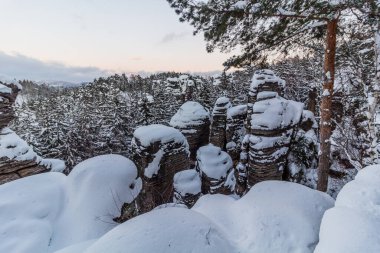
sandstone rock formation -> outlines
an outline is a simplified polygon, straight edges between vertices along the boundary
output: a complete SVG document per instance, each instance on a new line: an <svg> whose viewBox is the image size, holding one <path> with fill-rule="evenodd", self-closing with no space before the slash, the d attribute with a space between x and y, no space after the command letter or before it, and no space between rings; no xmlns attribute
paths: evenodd
<svg viewBox="0 0 380 253"><path fill-rule="evenodd" d="M171 118L170 125L175 128L181 131L181 132L186 138L188 142L192 160L195 160L196 154L197 149L202 146L208 143L209 129L210 127L209 112L200 104L198 102L188 101L181 106L176 114Z"/></svg>
<svg viewBox="0 0 380 253"><path fill-rule="evenodd" d="M247 114L247 105L238 105L233 107L232 107L227 110L227 117L226 138L227 142L226 147L227 152L231 157L235 164L239 159L239 155L241 151L242 139L245 135L245 131L244 124Z"/></svg>
<svg viewBox="0 0 380 253"><path fill-rule="evenodd" d="M209 142L214 145L221 148L221 149L225 150L227 141L226 136L227 115L227 111L231 106L230 100L226 97L222 97L218 98L215 104L214 108L212 112L212 116Z"/></svg>
<svg viewBox="0 0 380 253"><path fill-rule="evenodd" d="M0 184L2 184L16 179L52 170L58 171L62 171L66 168L64 162L56 159L43 159L36 154L30 146L17 135L17 134L7 127L10 122L14 117L14 112L12 107L19 91L19 87L13 84L9 85L0 82L0 159Z"/></svg>
<svg viewBox="0 0 380 253"><path fill-rule="evenodd" d="M202 184L200 176L197 171L192 169L181 171L176 173L174 177L174 198L173 200L175 203L184 204L190 208L192 207L201 195L201 186Z"/></svg>
<svg viewBox="0 0 380 253"><path fill-rule="evenodd" d="M12 107L16 99L17 95L19 91L18 87L14 85L7 85L0 82L0 115L1 113L0 122L0 129L2 129L8 126L9 122L13 120L14 116L14 112Z"/></svg>
<svg viewBox="0 0 380 253"><path fill-rule="evenodd" d="M235 185L235 179L232 159L226 152L222 151L220 147L217 147L211 144L201 147L197 152L197 158L196 169L201 176L202 182L202 193L205 194L229 194L233 193Z"/></svg>
<svg viewBox="0 0 380 253"><path fill-rule="evenodd" d="M150 125L140 127L135 130L132 145L133 159L138 169L139 175L142 179L142 190L136 201L138 213L145 213L162 204L172 202L173 196L173 179L175 174L180 171L188 169L189 165L189 147L185 136L178 130L174 128L162 125Z"/></svg>
<svg viewBox="0 0 380 253"><path fill-rule="evenodd" d="M238 192L244 191L246 187L250 187L259 182L267 180L281 180L286 163L286 159L288 154L291 141L295 134L303 112L303 104L282 98L281 95L285 84L283 80L279 78L270 70L260 70L255 72L250 88L246 127L247 132L242 144L241 160L237 168L237 174Z"/></svg>

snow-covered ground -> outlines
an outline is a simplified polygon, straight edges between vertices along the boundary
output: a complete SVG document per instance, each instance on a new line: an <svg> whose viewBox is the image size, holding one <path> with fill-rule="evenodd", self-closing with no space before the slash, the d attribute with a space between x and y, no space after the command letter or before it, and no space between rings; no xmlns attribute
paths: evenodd
<svg viewBox="0 0 380 253"><path fill-rule="evenodd" d="M141 180L137 179L137 170L134 164L128 159L118 155L105 155L90 159L78 164L68 176L61 173L51 172L23 178L0 186L0 252L15 253L42 253L53 252L64 247L100 237L117 225L112 219L120 214L120 209L123 203L132 201L141 188Z"/></svg>
<svg viewBox="0 0 380 253"><path fill-rule="evenodd" d="M240 199L218 194L202 196L191 210L181 205L170 205L162 206L119 225L113 222L112 218L118 216L122 202L131 202L141 188L141 181L137 177L136 166L129 159L116 155L105 155L86 160L75 167L69 176L52 172L20 179L0 186L0 252L15 253L102 253L131 252L135 253L158 252L188 253L193 252L211 253L300 252L334 253L345 252L380 252L380 188L380 166L371 166L360 171L354 180L346 185L339 194L334 207L334 200L328 195L294 183L278 181L268 181L257 184L244 196Z"/></svg>
<svg viewBox="0 0 380 253"><path fill-rule="evenodd" d="M320 241L315 252L320 253L330 252L337 253L343 253L380 252L380 165L374 165L365 168L358 172L354 180L346 184L342 189L338 195L335 203L335 207L326 212L322 220L320 235Z"/></svg>

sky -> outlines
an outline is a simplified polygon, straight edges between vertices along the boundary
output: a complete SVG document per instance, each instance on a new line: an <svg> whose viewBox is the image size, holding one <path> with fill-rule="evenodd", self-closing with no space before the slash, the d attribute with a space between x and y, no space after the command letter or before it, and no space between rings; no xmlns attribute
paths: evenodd
<svg viewBox="0 0 380 253"><path fill-rule="evenodd" d="M193 29L188 23L180 23L177 16L166 0L0 0L0 78L43 80L53 80L77 82L82 81L89 81L96 77L117 73L155 72L160 71L209 72L223 69L222 64L229 56L218 52L210 54L206 52L205 45L202 35L193 36Z"/></svg>

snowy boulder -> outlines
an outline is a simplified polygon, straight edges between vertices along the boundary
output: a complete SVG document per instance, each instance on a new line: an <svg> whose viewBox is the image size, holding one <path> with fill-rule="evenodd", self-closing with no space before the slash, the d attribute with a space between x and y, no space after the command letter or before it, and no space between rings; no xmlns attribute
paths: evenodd
<svg viewBox="0 0 380 253"><path fill-rule="evenodd" d="M170 125L175 128L181 131L181 132L186 138L189 144L189 148L191 153L191 156L194 160L196 155L196 150L201 146L205 145L208 141L209 132L210 124L210 115L208 111L200 104L198 102L188 101L181 106L175 115L171 118Z"/></svg>
<svg viewBox="0 0 380 253"><path fill-rule="evenodd" d="M380 165L372 165L359 171L354 180L346 184L339 193L335 203L335 207L327 211L324 216L322 221L320 235L320 241L316 249L315 253L323 253L328 252L341 253L380 252L380 191L379 187L380 183Z"/></svg>
<svg viewBox="0 0 380 253"><path fill-rule="evenodd" d="M192 169L181 171L176 173L174 177L174 202L187 205L188 207L192 207L201 195L201 186L202 184L200 176L197 171Z"/></svg>
<svg viewBox="0 0 380 253"><path fill-rule="evenodd" d="M173 198L173 178L175 173L189 168L189 145L184 135L178 130L174 128L162 125L150 125L140 127L135 130L132 145L133 159L137 166L140 175L143 181L143 189L137 200L137 208L139 213L143 213L151 210L159 205L171 202Z"/></svg>
<svg viewBox="0 0 380 253"><path fill-rule="evenodd" d="M137 177L137 170L135 165L127 158L117 155L104 155L89 159L77 165L67 177L61 173L52 172L23 178L0 186L0 233L0 252L17 253L27 253L34 252L43 253L53 252L69 245L79 243L91 239L98 238L117 225L112 219L120 214L121 205L125 202L132 202L141 188L141 182Z"/></svg>
<svg viewBox="0 0 380 253"><path fill-rule="evenodd" d="M108 252L112 253L121 252L129 253L144 252L186 253L198 252L207 253L232 253L236 252L229 243L228 239L224 234L220 232L218 227L208 219L199 213L183 208L166 208L155 210L139 216L120 225L102 237L83 253L103 253Z"/></svg>
<svg viewBox="0 0 380 253"><path fill-rule="evenodd" d="M210 144L202 147L197 151L197 159L196 168L199 172L201 176L202 180L202 193L206 194L210 193L213 194L217 193L230 194L234 191L235 183L235 179L232 160L230 156L220 148Z"/></svg>
<svg viewBox="0 0 380 253"><path fill-rule="evenodd" d="M238 200L228 196L220 195L206 195L200 198L192 210L199 212L211 220L220 227L223 233L227 235L231 243L239 252L246 253L254 252L287 253L299 252L306 253L312 253L318 241L318 235L321 220L324 212L333 206L334 200L328 195L294 183L275 181L269 181L255 184L245 196Z"/></svg>

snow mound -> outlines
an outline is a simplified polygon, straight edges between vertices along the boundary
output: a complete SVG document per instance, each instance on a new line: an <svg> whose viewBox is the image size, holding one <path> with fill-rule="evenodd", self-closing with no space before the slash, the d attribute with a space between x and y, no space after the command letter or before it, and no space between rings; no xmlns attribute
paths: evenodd
<svg viewBox="0 0 380 253"><path fill-rule="evenodd" d="M219 226L236 248L242 253L259 252L269 252L273 253L278 252L284 253L303 252L301 253L313 252L314 248L318 241L319 228L322 217L325 210L333 206L334 201L331 197L324 193L319 192L298 184L278 181L267 181L255 185L251 189L244 197L238 200L228 196L220 195L206 195L200 198L192 209L203 214Z"/></svg>
<svg viewBox="0 0 380 253"><path fill-rule="evenodd" d="M200 193L201 191L201 180L199 175L197 171L193 169L191 169L182 171L176 173L174 177L173 183L175 191L184 196L187 194L191 194L195 195Z"/></svg>
<svg viewBox="0 0 380 253"><path fill-rule="evenodd" d="M197 154L197 164L202 173L204 173L207 177L218 180L226 176L227 172L232 168L233 164L231 157L219 147L209 144L198 149Z"/></svg>
<svg viewBox="0 0 380 253"><path fill-rule="evenodd" d="M228 118L232 118L238 115L243 115L247 113L247 105L237 105L232 107L227 110L227 116Z"/></svg>
<svg viewBox="0 0 380 253"><path fill-rule="evenodd" d="M0 252L15 253L28 253L32 252L41 253L53 252L69 245L100 237L117 225L112 219L120 214L120 209L123 203L130 203L137 195L141 188L141 180L137 179L137 170L135 165L127 158L117 155L104 155L89 159L77 165L67 177L63 174L54 172L36 175L20 179L0 186L0 237Z"/></svg>
<svg viewBox="0 0 380 253"><path fill-rule="evenodd" d="M321 224L320 241L316 249L315 253L333 252L335 253L380 252L380 183L380 165L374 165L365 168L359 171L354 180L346 184L339 193L336 200L335 207L327 211L324 216Z"/></svg>
<svg viewBox="0 0 380 253"><path fill-rule="evenodd" d="M253 113L251 117L251 129L258 129L271 130L280 128L284 128L298 124L301 118L303 111L303 103L293 101L284 99L280 97L269 99L256 102L253 106Z"/></svg>
<svg viewBox="0 0 380 253"><path fill-rule="evenodd" d="M195 126L204 124L204 121L209 119L210 116L208 111L200 104L198 102L188 101L181 106L175 115L171 118L170 125L174 127L181 128L185 128L188 126Z"/></svg>
<svg viewBox="0 0 380 253"><path fill-rule="evenodd" d="M157 142L164 144L172 141L176 143L186 144L187 146L187 141L183 134L178 130L174 128L158 124L153 124L146 126L142 126L136 129L133 134L135 138L139 140L139 141L144 147L148 147L153 144Z"/></svg>
<svg viewBox="0 0 380 253"><path fill-rule="evenodd" d="M219 230L219 228L208 219L199 213L183 208L172 208L167 208L155 210L130 220L120 225L106 234L84 252L87 253L103 253L108 252L113 253L120 252L129 253L127 252L140 253L160 252L171 253L190 253L194 252L211 253L232 253L236 252L231 246L225 236Z"/></svg>

